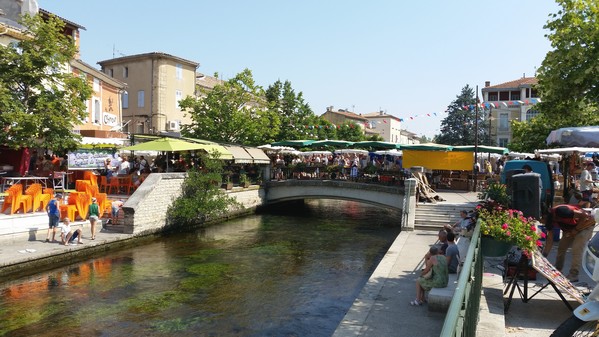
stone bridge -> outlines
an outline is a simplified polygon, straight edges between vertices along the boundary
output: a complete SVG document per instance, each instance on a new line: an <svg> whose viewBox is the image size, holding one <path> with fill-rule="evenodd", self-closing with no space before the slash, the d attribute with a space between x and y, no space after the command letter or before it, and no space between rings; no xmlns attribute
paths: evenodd
<svg viewBox="0 0 599 337"><path fill-rule="evenodd" d="M313 199L335 199L348 200L372 204L376 206L394 209L401 211L401 221L402 229L410 230L414 228L414 224L415 216L414 212L416 204L415 191L416 183L416 179L406 179L404 187L396 186L388 186L376 184L361 183L341 180L299 180L269 181L264 186L264 192L263 201L265 205L294 200Z"/></svg>

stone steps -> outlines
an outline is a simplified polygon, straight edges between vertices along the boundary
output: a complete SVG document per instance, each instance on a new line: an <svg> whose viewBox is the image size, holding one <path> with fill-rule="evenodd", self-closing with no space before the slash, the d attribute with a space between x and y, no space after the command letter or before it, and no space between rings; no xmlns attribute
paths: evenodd
<svg viewBox="0 0 599 337"><path fill-rule="evenodd" d="M432 230L437 230L448 224L452 225L460 219L459 212L464 209L469 210L473 209L476 205L476 203L466 203L452 204L443 202L439 202L435 204L418 204L415 213L415 229Z"/></svg>

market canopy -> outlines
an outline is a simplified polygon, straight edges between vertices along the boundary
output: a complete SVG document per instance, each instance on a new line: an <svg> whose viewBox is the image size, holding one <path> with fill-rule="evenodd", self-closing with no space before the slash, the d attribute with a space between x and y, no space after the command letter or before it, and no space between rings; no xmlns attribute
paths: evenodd
<svg viewBox="0 0 599 337"><path fill-rule="evenodd" d="M362 142L357 142L352 145L355 147L369 147L377 149L396 149L400 148L400 144L388 142L380 141L360 141Z"/></svg>
<svg viewBox="0 0 599 337"><path fill-rule="evenodd" d="M223 153L220 146L215 146L212 144L205 144L193 143L174 138L160 138L158 139L137 144L123 148L121 150L138 151L173 151L175 152L180 151L203 150L209 153L216 151L221 155L219 159L232 159L232 156L230 152Z"/></svg>
<svg viewBox="0 0 599 337"><path fill-rule="evenodd" d="M300 147L304 147L308 146L314 142L316 141L314 140L283 140L285 141L280 141L272 143L270 144L273 146L283 146Z"/></svg>
<svg viewBox="0 0 599 337"><path fill-rule="evenodd" d="M599 126L585 126L581 127L567 127L551 131L549 135L546 139L546 144L558 144L563 147L599 147Z"/></svg>
<svg viewBox="0 0 599 337"><path fill-rule="evenodd" d="M482 145L475 146L473 145L466 145L464 146L454 146L452 150L452 151L469 152L478 152L504 154L508 154L509 150L507 148L501 147L497 147Z"/></svg>
<svg viewBox="0 0 599 337"><path fill-rule="evenodd" d="M429 151L450 151L455 147L448 145L432 143L423 143L421 144L411 144L401 145L401 149L404 150Z"/></svg>
<svg viewBox="0 0 599 337"><path fill-rule="evenodd" d="M337 147L341 147L345 148L350 146L354 144L354 142L342 140L318 140L320 141L315 141L310 144L311 147L328 146Z"/></svg>

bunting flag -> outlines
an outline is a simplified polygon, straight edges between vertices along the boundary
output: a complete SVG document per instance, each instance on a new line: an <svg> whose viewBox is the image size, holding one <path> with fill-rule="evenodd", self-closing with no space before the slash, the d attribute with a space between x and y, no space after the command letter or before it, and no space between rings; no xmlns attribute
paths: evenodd
<svg viewBox="0 0 599 337"><path fill-rule="evenodd" d="M482 109L497 108L505 107L506 108L512 105L528 105L540 103L542 99L536 98L529 98L531 99L523 100L507 101L485 102L462 106L461 109L472 111L477 107ZM438 117L449 112L449 108L442 112L437 112L421 114L420 115L416 114L406 117L398 117L398 120L403 123L409 120L414 120L420 117L429 117L431 118ZM362 122L366 128L375 128L377 124L381 124L381 120L375 120L371 121ZM305 125L305 129L322 129L323 125ZM334 124L329 127L333 129L338 129L343 126ZM351 123L348 127L353 128L362 123L357 124ZM383 119L382 124L388 124L388 121ZM329 129L328 124L323 128Z"/></svg>

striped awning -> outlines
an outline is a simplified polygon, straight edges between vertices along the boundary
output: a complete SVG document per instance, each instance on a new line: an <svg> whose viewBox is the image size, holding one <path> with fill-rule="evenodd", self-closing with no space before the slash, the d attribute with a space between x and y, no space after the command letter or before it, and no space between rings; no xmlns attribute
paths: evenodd
<svg viewBox="0 0 599 337"><path fill-rule="evenodd" d="M270 164L270 158L266 155L262 149L250 147L246 147L245 150L252 156L254 165L255 164Z"/></svg>
<svg viewBox="0 0 599 337"><path fill-rule="evenodd" d="M236 163L247 164L253 163L253 158L243 147L239 146L229 145L225 145L225 148L231 153L233 157L233 161Z"/></svg>

